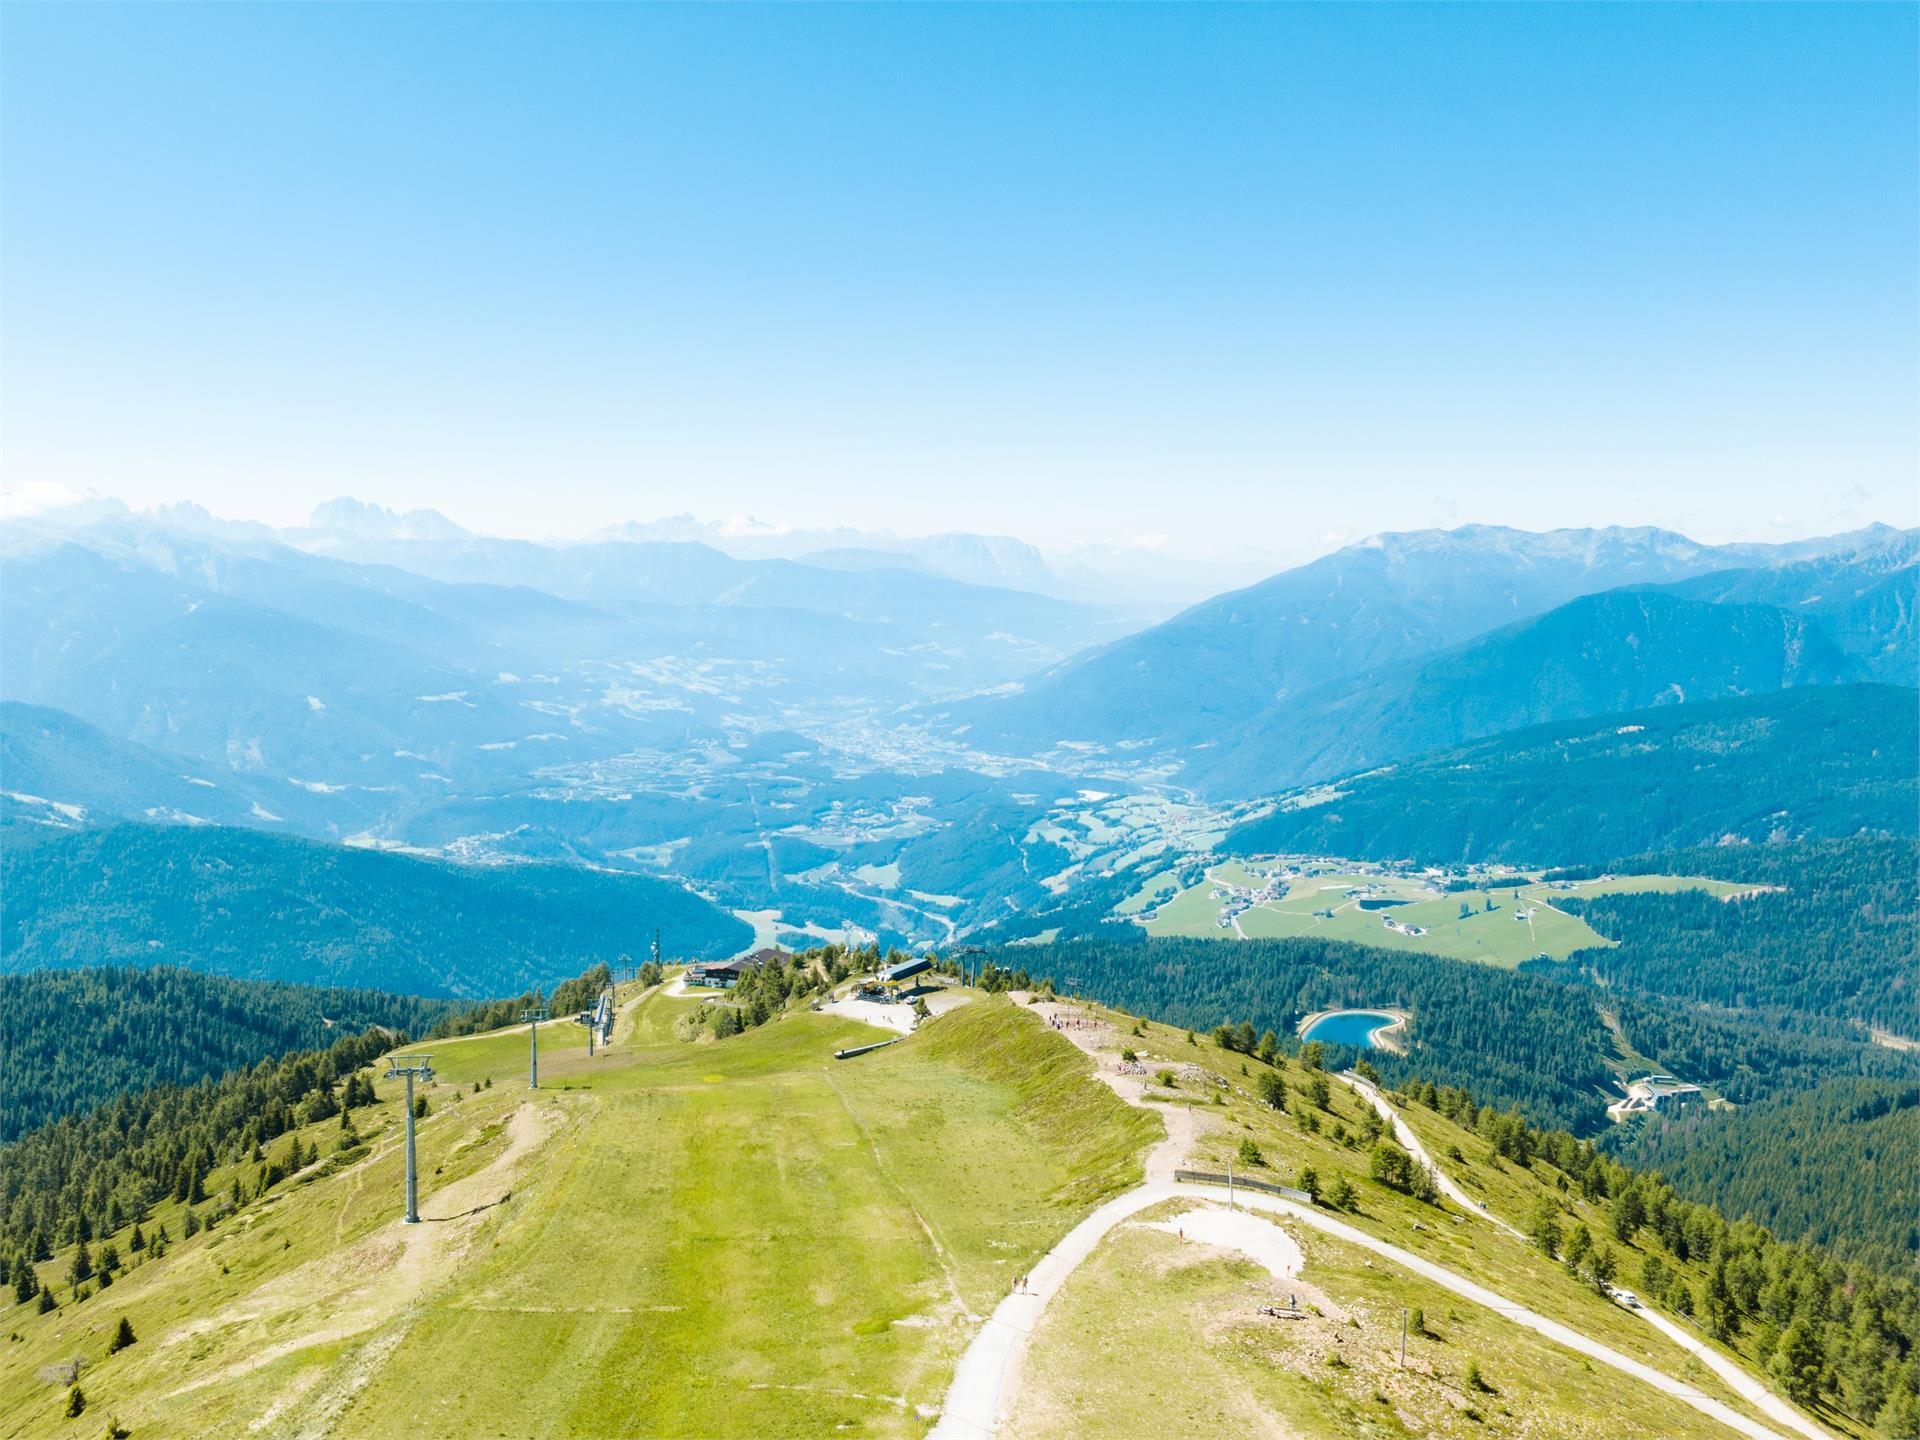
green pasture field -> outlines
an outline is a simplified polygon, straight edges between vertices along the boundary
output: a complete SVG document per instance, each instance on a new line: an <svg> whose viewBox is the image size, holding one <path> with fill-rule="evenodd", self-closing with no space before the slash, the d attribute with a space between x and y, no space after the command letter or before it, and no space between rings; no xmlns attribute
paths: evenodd
<svg viewBox="0 0 1920 1440"><path fill-rule="evenodd" d="M1484 889L1449 893L1419 879L1336 869L1329 873L1295 878L1281 898L1253 905L1238 914L1238 935L1253 939L1311 936L1439 955L1509 968L1540 955L1562 960L1578 950L1614 943L1557 906L1566 899L1618 893L1667 893L1696 888L1721 897L1750 892L1751 886L1691 877L1631 876L1579 882L1572 889L1558 889L1526 877ZM1265 882L1240 862L1229 860L1210 866L1205 880L1161 901L1155 917L1144 924L1149 935L1236 939L1236 929L1217 924L1224 902L1214 899L1211 892L1222 883L1257 890ZM1370 897L1408 902L1380 910L1364 910L1345 891L1370 888ZM1139 914L1152 900L1144 890L1115 910L1120 914ZM1416 937L1387 928L1387 919L1426 930ZM1458 913L1463 900L1472 907L1469 916ZM1318 910L1333 910L1331 919L1314 914ZM1496 908L1484 908L1490 896Z"/></svg>
<svg viewBox="0 0 1920 1440"><path fill-rule="evenodd" d="M1570 889L1561 890L1545 884L1522 886L1524 896L1588 898L1601 895L1651 893L1675 893L1686 890L1703 890L1717 897L1752 893L1760 887L1708 878L1659 875L1629 875L1573 882Z"/></svg>
<svg viewBox="0 0 1920 1440"><path fill-rule="evenodd" d="M1175 873L1168 871L1155 876L1144 884L1140 889L1116 906L1114 913L1124 915L1136 914L1152 906L1178 891L1179 887Z"/></svg>

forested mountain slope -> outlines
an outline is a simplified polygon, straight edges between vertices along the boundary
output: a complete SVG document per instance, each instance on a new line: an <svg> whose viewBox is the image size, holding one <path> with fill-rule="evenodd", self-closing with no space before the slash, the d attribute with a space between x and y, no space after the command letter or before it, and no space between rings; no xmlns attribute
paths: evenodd
<svg viewBox="0 0 1920 1440"><path fill-rule="evenodd" d="M1843 1256L1861 1258L1892 1272L1911 1273L1920 1260L1920 1080L1835 1079L1809 1091L1724 1112L1686 1112L1674 1117L1648 1116L1610 1149L1638 1167L1663 1173L1681 1192L1709 1199L1731 1217L1753 1219L1781 1237L1820 1244Z"/></svg>
<svg viewBox="0 0 1920 1440"><path fill-rule="evenodd" d="M1415 1073L1477 1087L1503 1105L1519 1104L1537 1121L1587 1131L1599 1124L1614 1046L1588 989L1463 961L1318 939L1249 940L1226 944L1209 939L1154 939L1141 942L1063 941L1044 947L1008 947L990 954L992 963L1023 966L1050 977L1059 988L1204 1033L1226 1020L1247 1020L1255 1028L1289 1036L1299 1018L1321 1009L1390 1007L1411 1012L1413 1057L1405 1062L1379 1052L1372 1056L1388 1076Z"/></svg>
<svg viewBox="0 0 1920 1440"><path fill-rule="evenodd" d="M1330 791L1311 791L1230 832L1226 848L1238 853L1321 853L1444 864L1501 860L1553 864L1717 843L1872 833L1913 836L1920 818L1920 692L1888 685L1812 686L1731 700L1705 701L1521 729L1335 782Z"/></svg>
<svg viewBox="0 0 1920 1440"><path fill-rule="evenodd" d="M1498 527L1470 526L1455 530L1385 534L1191 608L1161 625L1072 659L1024 683L1018 694L958 707L951 714L972 744L1034 752L1068 741L1146 742L1165 750L1201 745L1270 705L1348 676L1462 642L1475 634L1551 608L1584 593L1627 584L1673 580L1731 563L1725 555L1669 532L1647 529L1566 530L1537 535Z"/></svg>
<svg viewBox="0 0 1920 1440"><path fill-rule="evenodd" d="M1750 882L1770 887L1764 892L1721 902L1696 891L1604 895L1565 903L1617 945L1579 952L1562 968L1580 968L1611 991L1766 1014L1785 1023L1821 1016L1920 1039L1920 846L1909 840L1852 839L1773 846L1715 847L1636 858L1611 867L1623 873L1674 873Z"/></svg>
<svg viewBox="0 0 1920 1440"><path fill-rule="evenodd" d="M665 881L576 867L537 865L471 867L241 830L127 825L64 835L0 851L0 881L8 900L0 924L0 970L21 971L114 963L171 964L235 977L385 988L423 995L479 997L520 992L647 949L657 928L670 956L721 957L750 943L750 927L698 896Z"/></svg>
<svg viewBox="0 0 1920 1440"><path fill-rule="evenodd" d="M1210 791L1233 794L1259 793L1402 760L1419 753L1541 723L1867 678L1865 666L1842 650L1815 620L1771 605L1694 601L1659 589L1613 590L1577 599L1543 615L1489 633L1463 646L1283 701L1219 736L1217 745L1193 756L1186 774Z"/></svg>
<svg viewBox="0 0 1920 1440"><path fill-rule="evenodd" d="M995 951L998 964L1025 966L1067 988L1201 1030L1238 1016L1285 1035L1303 1015L1322 1009L1385 1007L1410 1011L1410 1059L1373 1056L1389 1076L1417 1069L1432 1078L1474 1084L1500 1104L1519 1104L1531 1118L1584 1132L1600 1128L1621 1067L1652 1063L1744 1103L1802 1091L1836 1077L1920 1078L1920 1055L1869 1042L1869 1025L1911 1036L1916 1005L1916 856L1914 841L1856 841L1722 848L1625 860L1617 867L1647 873L1694 874L1782 887L1729 902L1697 892L1608 896L1567 904L1616 945L1577 951L1567 962L1527 962L1516 975L1464 961L1320 939L1254 940L1095 938Z"/></svg>
<svg viewBox="0 0 1920 1440"><path fill-rule="evenodd" d="M0 976L0 1143L42 1124L149 1085L199 1082L291 1051L321 1048L339 1036L377 1027L418 1037L459 1007L459 1002L364 990L228 979L165 965L144 969L118 966Z"/></svg>

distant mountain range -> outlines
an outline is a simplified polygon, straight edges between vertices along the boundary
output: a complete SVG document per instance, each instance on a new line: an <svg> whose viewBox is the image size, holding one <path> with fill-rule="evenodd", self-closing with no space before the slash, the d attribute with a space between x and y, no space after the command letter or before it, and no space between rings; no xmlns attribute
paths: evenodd
<svg viewBox="0 0 1920 1440"><path fill-rule="evenodd" d="M1058 595L1063 589L1036 547L1013 537L954 532L922 537L900 537L891 532L850 529L784 529L756 524L724 525L685 514L649 523L629 522L597 532L591 539L602 542L653 543L697 543L740 559L787 559L830 568L900 568L972 584Z"/></svg>
<svg viewBox="0 0 1920 1440"><path fill-rule="evenodd" d="M1445 864L1468 862L1576 863L1702 845L1877 834L1910 837L1920 832L1920 690L1884 685L1813 686L1736 699L1689 703L1516 730L1285 797L1274 811L1230 831L1225 846L1236 853L1322 853Z"/></svg>
<svg viewBox="0 0 1920 1440"><path fill-rule="evenodd" d="M1649 705L1851 680L1914 678L1917 539L1886 527L1789 546L1704 546L1660 530L1523 532L1473 526L1457 531L1385 535L1186 611L1178 618L1051 668L1006 694L928 707L934 723L982 750L1040 755L1066 744L1128 760L1177 761L1180 778L1214 794L1259 795L1519 726Z"/></svg>
<svg viewBox="0 0 1920 1440"><path fill-rule="evenodd" d="M0 817L50 828L68 829L120 819L147 819L155 822L245 824L282 818L262 807L258 792L223 767L200 776L184 758L116 738L64 711L7 701L0 705Z"/></svg>
<svg viewBox="0 0 1920 1440"><path fill-rule="evenodd" d="M1787 546L1706 546L1657 529L1528 533L1489 527L1382 535L1117 640L1117 614L1020 589L946 579L863 542L796 558L743 558L683 536L547 545L475 536L442 516L338 500L297 533L227 522L189 505L142 517L107 503L9 526L0 555L0 823L40 832L133 821L241 827L496 862L585 864L665 877L795 933L940 942L1077 903L1135 857L1180 853L1213 828L1212 812L1536 726L1812 687L1916 680L1916 537L1883 528ZM917 541L925 554L995 551L992 536Z"/></svg>
<svg viewBox="0 0 1920 1440"><path fill-rule="evenodd" d="M113 814L172 814L232 822L264 812L321 835L352 835L386 816L457 796L525 788L558 771L630 754L690 752L789 724L792 715L878 717L926 694L1003 683L1114 630L1107 613L1028 592L971 585L902 569L838 570L781 560L741 561L699 544L606 542L563 549L453 535L435 520L337 504L327 512L354 521L357 553L405 562L389 564L307 552L194 512L175 525L115 512L11 527L0 567L0 699L67 712L75 724L24 715L15 773L0 788L68 805L100 803L95 781L117 768ZM49 779L55 735L74 748L72 776ZM110 742L129 742L155 755L88 756ZM228 792L184 795L182 773Z"/></svg>

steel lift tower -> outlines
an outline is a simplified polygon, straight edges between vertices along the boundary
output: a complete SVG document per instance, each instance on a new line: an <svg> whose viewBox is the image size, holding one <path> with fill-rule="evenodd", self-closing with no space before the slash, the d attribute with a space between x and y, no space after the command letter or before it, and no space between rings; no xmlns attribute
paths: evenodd
<svg viewBox="0 0 1920 1440"><path fill-rule="evenodd" d="M430 1064L430 1055L412 1055L405 1057L391 1057L386 1078L406 1078L405 1131L405 1224L420 1224L417 1206L417 1164L416 1160L414 1082L417 1077L424 1084L432 1081L434 1073Z"/></svg>
<svg viewBox="0 0 1920 1440"><path fill-rule="evenodd" d="M540 1022L551 1017L548 1007L542 1005L525 1009L520 1014L521 1021L530 1023L530 1089L538 1090L538 1064L537 1031Z"/></svg>

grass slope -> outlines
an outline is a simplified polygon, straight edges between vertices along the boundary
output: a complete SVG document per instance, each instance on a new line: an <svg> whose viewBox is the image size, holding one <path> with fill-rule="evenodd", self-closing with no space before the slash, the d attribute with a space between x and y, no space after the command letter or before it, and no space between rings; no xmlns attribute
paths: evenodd
<svg viewBox="0 0 1920 1440"><path fill-rule="evenodd" d="M579 1026L542 1027L540 1093L523 1090L528 1040L523 1029L434 1045L433 1115L421 1126L423 1226L395 1226L401 1177L391 1117L373 1154L334 1178L283 1187L219 1227L126 1274L112 1289L43 1317L21 1305L0 1321L17 1333L0 1360L0 1436L66 1434L63 1388L37 1379L41 1367L77 1353L91 1362L82 1380L94 1406L143 1434L388 1436L401 1434L920 1435L917 1406L936 1406L973 1321L1099 1197L1133 1182L1152 1121L1085 1079L1090 1063L1005 1000L984 999L931 1023L908 1042L841 1064L831 1050L874 1037L871 1028L800 1012L724 1042L621 1044L588 1059ZM632 1017L635 1043L667 1031L683 1003L656 993ZM142 1341L108 1359L104 1342L124 1312ZM171 1204L155 1217L182 1233ZM55 1280L66 1256L41 1267Z"/></svg>
<svg viewBox="0 0 1920 1440"><path fill-rule="evenodd" d="M1637 1387L1632 1406L1620 1406L1621 1377L1410 1274L1386 1271L1356 1247L1311 1231L1296 1235L1307 1263L1301 1284L1278 1285L1265 1270L1230 1252L1212 1251L1140 1225L1117 1233L1071 1280L1036 1332L1023 1389L1007 1430L1025 1440L1128 1440L1147 1433L1267 1435L1280 1417L1290 1428L1277 1433L1324 1436L1457 1437L1522 1434L1542 1440L1582 1440L1602 1432L1623 1440L1723 1440L1728 1431L1680 1403ZM1316 1313L1304 1322L1278 1321L1257 1313L1278 1292L1312 1295ZM1397 1363L1401 1311L1418 1307L1428 1319L1426 1333L1409 1337L1406 1368ZM1478 1363L1491 1394L1467 1385L1467 1363Z"/></svg>
<svg viewBox="0 0 1920 1440"><path fill-rule="evenodd" d="M624 1015L616 1045L589 1058L578 1025L542 1029L542 1090L525 1091L524 1028L435 1043L431 1114L420 1126L423 1225L396 1224L401 1179L395 1082L380 1081L381 1104L354 1112L370 1152L329 1159L89 1298L44 1315L10 1306L0 1364L0 1437L66 1436L65 1387L45 1368L82 1356L89 1429L110 1414L137 1435L295 1437L922 1434L979 1319L1094 1203L1133 1184L1161 1121L1092 1081L1093 1061L1004 997L979 997L901 1043L842 1064L830 1052L875 1030L800 1010L729 1040L689 1044L670 1037L692 1001L654 991ZM1717 1433L1696 1412L1335 1239L1297 1226L1312 1320L1283 1327L1256 1315L1277 1286L1245 1263L1130 1224L1115 1232L1066 1286L1034 1337L1008 1436L1246 1433L1707 1439ZM1370 1180L1364 1101L1337 1083L1319 1106L1302 1062L1264 1064L1159 1024L1086 1006L1145 1062L1153 1097L1191 1111L1197 1167L1298 1184L1312 1168L1324 1192L1351 1185L1349 1221L1751 1413L1683 1349L1522 1240ZM1444 1166L1498 1213L1521 1222L1543 1195L1593 1229L1603 1220L1542 1161L1525 1170L1493 1160L1484 1140L1417 1106L1403 1111ZM1417 1306L1429 1324L1397 1364L1399 1313ZM105 1344L124 1314L139 1343L108 1357ZM180 1206L165 1201L147 1224L182 1235ZM1268 1073L1287 1087L1286 1113L1258 1098ZM64 1253L39 1268L64 1294ZM300 1137L331 1149L330 1121ZM247 1163L208 1178L217 1195Z"/></svg>

